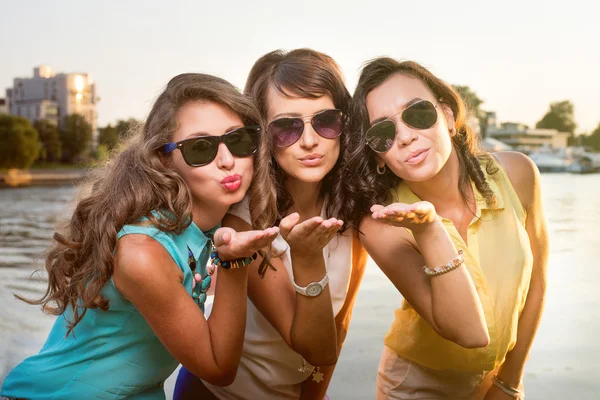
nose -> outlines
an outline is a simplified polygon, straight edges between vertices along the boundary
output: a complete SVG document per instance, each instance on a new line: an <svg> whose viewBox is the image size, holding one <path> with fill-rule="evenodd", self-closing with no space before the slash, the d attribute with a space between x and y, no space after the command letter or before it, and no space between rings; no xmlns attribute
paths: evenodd
<svg viewBox="0 0 600 400"><path fill-rule="evenodd" d="M304 130L300 138L299 144L302 148L307 149L311 149L317 146L319 142L319 135L315 132L310 120L306 120L304 123Z"/></svg>
<svg viewBox="0 0 600 400"><path fill-rule="evenodd" d="M218 147L218 151L217 153L216 160L218 168L226 170L231 170L235 165L235 158L224 143L220 143Z"/></svg>
<svg viewBox="0 0 600 400"><path fill-rule="evenodd" d="M418 139L418 134L413 128L409 127L401 121L400 117L398 117L395 122L396 130L396 141L397 145L401 147L405 147L409 145L413 142Z"/></svg>

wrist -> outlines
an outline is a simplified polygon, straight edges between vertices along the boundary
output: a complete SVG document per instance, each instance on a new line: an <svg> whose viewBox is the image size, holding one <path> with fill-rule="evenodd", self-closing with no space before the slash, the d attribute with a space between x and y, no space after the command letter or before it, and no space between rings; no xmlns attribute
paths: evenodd
<svg viewBox="0 0 600 400"><path fill-rule="evenodd" d="M441 220L437 217L430 222L418 225L415 227L411 228L416 241L423 240L429 240L434 237L445 233L445 228Z"/></svg>
<svg viewBox="0 0 600 400"><path fill-rule="evenodd" d="M498 371L497 375L496 375L498 379L499 379L507 385L515 389L519 389L521 387L522 383L522 376L519 374L512 374L501 371Z"/></svg>

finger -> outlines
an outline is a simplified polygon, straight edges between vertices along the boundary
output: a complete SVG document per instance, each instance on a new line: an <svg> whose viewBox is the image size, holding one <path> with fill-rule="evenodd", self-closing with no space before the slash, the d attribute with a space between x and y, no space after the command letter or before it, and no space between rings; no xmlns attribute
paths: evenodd
<svg viewBox="0 0 600 400"><path fill-rule="evenodd" d="M277 236L279 232L278 228L277 230L269 231L264 231L263 235L260 239L256 241L256 246L253 248L259 248L257 249L263 248L269 245Z"/></svg>
<svg viewBox="0 0 600 400"><path fill-rule="evenodd" d="M331 218L328 220L323 222L321 226L325 228L323 231L322 235L328 237L332 237L336 232L340 230L343 225L343 221L339 220L335 218Z"/></svg>
<svg viewBox="0 0 600 400"><path fill-rule="evenodd" d="M373 205L370 209L371 212L376 212L384 208L384 206L383 205L375 204L377 205Z"/></svg>
<svg viewBox="0 0 600 400"><path fill-rule="evenodd" d="M295 233L296 237L308 238L315 230L319 228L323 221L322 217L314 217L305 221L295 227Z"/></svg>
<svg viewBox="0 0 600 400"><path fill-rule="evenodd" d="M292 213L281 220L279 225L279 229L281 233L284 238L288 236L291 230L295 227L298 222L300 217L298 213Z"/></svg>
<svg viewBox="0 0 600 400"><path fill-rule="evenodd" d="M226 245L230 243L233 236L236 232L232 228L224 227L223 227L218 229L215 233L213 237L213 240L215 247Z"/></svg>

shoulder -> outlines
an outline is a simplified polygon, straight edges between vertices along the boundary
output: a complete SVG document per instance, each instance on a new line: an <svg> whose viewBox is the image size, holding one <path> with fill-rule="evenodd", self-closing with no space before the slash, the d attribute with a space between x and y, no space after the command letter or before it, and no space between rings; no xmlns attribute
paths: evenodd
<svg viewBox="0 0 600 400"><path fill-rule="evenodd" d="M539 190L539 171L536 165L529 157L522 153L518 152L507 151L505 152L497 152L492 155L498 162L505 171L522 204L527 208L532 204L536 191Z"/></svg>
<svg viewBox="0 0 600 400"><path fill-rule="evenodd" d="M114 257L114 267L113 278L118 289L127 296L129 289L138 286L152 286L164 279L168 277L182 277L181 271L169 253L163 245L150 236L142 234L129 234L119 239Z"/></svg>

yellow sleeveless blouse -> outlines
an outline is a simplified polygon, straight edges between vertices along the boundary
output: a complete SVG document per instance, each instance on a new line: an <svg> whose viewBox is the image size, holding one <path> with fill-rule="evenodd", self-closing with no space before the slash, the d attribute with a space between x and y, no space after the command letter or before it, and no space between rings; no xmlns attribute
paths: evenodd
<svg viewBox="0 0 600 400"><path fill-rule="evenodd" d="M528 236L525 227L526 213L505 171L495 160L482 161L482 168L497 201L489 206L471 181L477 207L476 216L468 226L467 246L450 219L440 217L457 249L464 252L465 265L471 276L482 303L491 342L486 348L466 349L439 336L425 320L405 301L401 307L395 311L395 319L385 338L385 344L400 355L423 366L437 370L452 369L466 371L491 371L504 362L506 355L516 344L518 322L526 300L531 275L533 259ZM402 181L393 191L394 202L413 203L421 200ZM489 161L499 169L495 174L488 175L485 169Z"/></svg>

